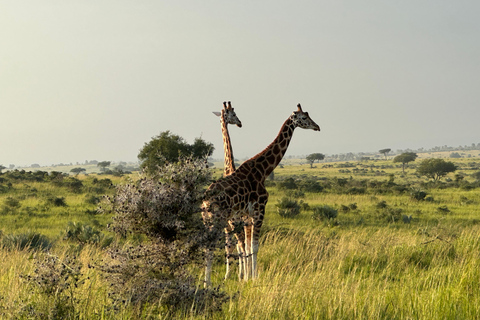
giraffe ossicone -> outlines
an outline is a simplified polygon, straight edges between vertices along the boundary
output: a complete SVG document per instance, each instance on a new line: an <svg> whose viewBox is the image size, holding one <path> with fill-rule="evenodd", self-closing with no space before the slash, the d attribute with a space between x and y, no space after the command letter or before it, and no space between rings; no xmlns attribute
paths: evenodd
<svg viewBox="0 0 480 320"><path fill-rule="evenodd" d="M238 240L239 260L243 270L243 279L257 278L257 255L259 247L259 236L265 213L265 209L268 199L268 193L265 187L265 180L273 171L282 159L286 152L294 132L295 128L311 129L315 131L320 131L320 127L311 119L307 112L303 112L300 104L297 104L297 110L292 113L283 124L278 134L271 144L266 147L263 151L246 161L235 171L231 174L218 180L210 185L205 194L205 199L202 206L202 213L204 221L211 230L225 227L226 223L243 223L245 235L243 240L240 232L232 228ZM205 286L211 285L211 278L213 251L211 247L206 254Z"/></svg>

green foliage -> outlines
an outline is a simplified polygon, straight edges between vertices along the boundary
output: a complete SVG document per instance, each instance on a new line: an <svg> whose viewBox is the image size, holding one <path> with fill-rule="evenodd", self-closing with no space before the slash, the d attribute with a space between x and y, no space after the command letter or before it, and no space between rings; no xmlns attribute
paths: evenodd
<svg viewBox="0 0 480 320"><path fill-rule="evenodd" d="M49 199L48 197L46 203L50 205L52 205L56 207L66 207L67 205L67 204L64 197L50 197Z"/></svg>
<svg viewBox="0 0 480 320"><path fill-rule="evenodd" d="M37 289L41 295L48 303L43 305L37 304L31 304L28 309L28 313L34 314L36 318L43 319L73 319L77 318L78 310L80 308L79 301L75 296L75 288L82 284L85 280L81 272L81 264L76 256L67 256L64 260L54 255L47 254L42 257L35 257L35 272L31 275L27 275L21 276L32 289Z"/></svg>
<svg viewBox="0 0 480 320"><path fill-rule="evenodd" d="M411 152L407 152L396 156L393 160L394 163L402 163L402 170L404 173L405 169L405 165L411 162L415 161L418 156L416 153Z"/></svg>
<svg viewBox="0 0 480 320"><path fill-rule="evenodd" d="M183 138L177 135L173 134L169 131L165 131L158 136L154 137L150 142L146 143L138 155L138 157L141 162L141 168L150 174L154 174L157 169L157 166L161 166L167 163L176 162L182 157L186 157L191 156L196 159L204 159L212 154L214 150L213 144L205 142L202 138L196 138L193 145L189 145Z"/></svg>
<svg viewBox="0 0 480 320"><path fill-rule="evenodd" d="M419 190L413 190L411 193L411 198L418 201L425 200L426 196L427 196L427 192Z"/></svg>
<svg viewBox="0 0 480 320"><path fill-rule="evenodd" d="M324 159L325 157L325 155L321 153L315 153L307 155L306 159L310 165L311 169L313 167L313 163L316 161L320 161Z"/></svg>
<svg viewBox="0 0 480 320"><path fill-rule="evenodd" d="M445 161L444 159L430 158L422 161L417 169L417 173L421 175L421 176L425 176L434 180L434 181L438 181L442 177L446 176L449 172L454 172L457 168L454 163Z"/></svg>
<svg viewBox="0 0 480 320"><path fill-rule="evenodd" d="M102 232L91 226L87 224L73 222L69 222L67 227L64 232L63 240L73 241L78 243L82 245L87 244L101 245L102 247L106 247L113 241L113 237L106 237Z"/></svg>
<svg viewBox="0 0 480 320"><path fill-rule="evenodd" d="M312 218L316 220L327 220L334 219L336 218L338 214L338 210L330 206L326 205L321 205L323 206L317 206L313 207L313 211Z"/></svg>
<svg viewBox="0 0 480 320"><path fill-rule="evenodd" d="M205 161L188 159L180 162L169 163L156 169L154 177L143 177L137 182L119 186L115 195L103 205L103 210L114 214L112 228L114 232L123 237L129 234L148 237L148 242L140 245L130 245L109 250L110 259L103 264L101 268L111 285L111 293L117 304L127 300L141 308L147 304L160 305L171 310L177 310L187 308L195 303L198 312L218 310L228 298L223 292L207 289L198 289L195 284L195 277L191 272L191 267L203 265L203 252L207 246L215 245L210 238L201 218L200 209L204 187L210 180L210 173L206 168Z"/></svg>
<svg viewBox="0 0 480 320"><path fill-rule="evenodd" d="M287 218L292 218L298 215L301 211L302 207L300 203L296 200L288 197L282 197L276 204L277 209L277 213L282 217Z"/></svg>
<svg viewBox="0 0 480 320"><path fill-rule="evenodd" d="M27 232L29 233L13 234L6 234L1 237L0 242L0 247L4 248L8 250L23 250L27 249L36 250L44 250L48 249L52 247L52 243L46 236L33 232Z"/></svg>

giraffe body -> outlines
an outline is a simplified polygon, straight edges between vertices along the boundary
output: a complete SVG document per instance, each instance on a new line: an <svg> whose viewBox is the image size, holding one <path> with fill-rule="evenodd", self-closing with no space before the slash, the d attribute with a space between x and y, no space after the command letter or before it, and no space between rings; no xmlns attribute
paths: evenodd
<svg viewBox="0 0 480 320"><path fill-rule="evenodd" d="M226 102L223 103L224 107L221 112L214 112L214 114L220 117L221 126L224 148L224 177L231 175L236 170L234 162L233 150L228 129L228 124L236 125L241 128L242 124L231 105L231 101L228 101L228 107ZM225 246L226 252L226 267L225 280L229 277L231 271L231 267L234 261L234 248L232 236L232 233L237 223L231 219L225 227L226 242ZM240 258L239 271L239 278L243 278L244 268L241 263L242 261ZM245 237L241 234L237 234L236 237L241 239L239 243L243 243L242 239ZM242 252L245 250L238 250L238 252Z"/></svg>
<svg viewBox="0 0 480 320"><path fill-rule="evenodd" d="M259 236L265 213L265 208L268 201L268 193L264 184L265 180L280 162L286 152L296 127L307 129L320 130L319 126L309 117L308 113L303 112L299 103L298 108L284 123L274 141L261 152L243 163L234 173L215 182L207 189L202 213L205 223L212 228L220 226L226 221L244 224L245 237L243 242L239 232L236 232L240 257L240 263L244 269L244 279L257 278L257 257ZM211 285L212 251L206 254L206 263L205 286Z"/></svg>

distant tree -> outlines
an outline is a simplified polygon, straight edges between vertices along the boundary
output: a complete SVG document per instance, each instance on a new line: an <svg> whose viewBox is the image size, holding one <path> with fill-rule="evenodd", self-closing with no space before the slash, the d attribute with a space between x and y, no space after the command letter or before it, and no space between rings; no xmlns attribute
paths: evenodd
<svg viewBox="0 0 480 320"><path fill-rule="evenodd" d="M188 148L191 155L195 158L199 159L208 157L212 155L214 149L213 144L207 142L200 138L195 138L194 143Z"/></svg>
<svg viewBox="0 0 480 320"><path fill-rule="evenodd" d="M315 153L307 155L306 159L309 163L312 169L314 161L320 161L324 159L325 157L325 155L321 153Z"/></svg>
<svg viewBox="0 0 480 320"><path fill-rule="evenodd" d="M36 164L32 164L31 167L32 168L40 168L40 165L35 163Z"/></svg>
<svg viewBox="0 0 480 320"><path fill-rule="evenodd" d="M462 158L462 157L458 152L454 152L452 153L451 153L449 157L452 158Z"/></svg>
<svg viewBox="0 0 480 320"><path fill-rule="evenodd" d="M386 160L387 158L387 154L392 150L389 148L385 148L387 149L383 149L379 150L379 154L380 153L384 154Z"/></svg>
<svg viewBox="0 0 480 320"><path fill-rule="evenodd" d="M425 159L418 165L417 171L420 175L425 176L434 180L434 181L438 181L442 177L446 175L451 172L453 172L458 168L452 162L448 162L442 159L433 158L429 159Z"/></svg>
<svg viewBox="0 0 480 320"><path fill-rule="evenodd" d="M97 165L103 173L103 171L105 171L107 170L105 169L111 165L111 161L100 161L102 162L98 162Z"/></svg>
<svg viewBox="0 0 480 320"><path fill-rule="evenodd" d="M418 156L416 153L412 152L406 152L396 156L393 160L394 163L398 163L398 162L402 163L402 170L404 173L405 165L408 164L410 162L415 161Z"/></svg>
<svg viewBox="0 0 480 320"><path fill-rule="evenodd" d="M83 172L86 172L86 169L85 168L77 167L75 168L73 168L69 171L76 174L77 174L77 175Z"/></svg>
<svg viewBox="0 0 480 320"><path fill-rule="evenodd" d="M178 161L181 156L192 156L196 159L207 157L211 155L214 149L213 144L205 142L202 138L196 138L193 145L189 145L183 138L178 135L173 134L168 130L153 138L150 142L145 144L138 155L138 157L141 162L140 167L145 170L150 174L154 174L157 169L157 166L162 166L168 163L174 163Z"/></svg>
<svg viewBox="0 0 480 320"><path fill-rule="evenodd" d="M2 170L5 169L6 169L6 167L2 165L0 165L0 173L2 173Z"/></svg>

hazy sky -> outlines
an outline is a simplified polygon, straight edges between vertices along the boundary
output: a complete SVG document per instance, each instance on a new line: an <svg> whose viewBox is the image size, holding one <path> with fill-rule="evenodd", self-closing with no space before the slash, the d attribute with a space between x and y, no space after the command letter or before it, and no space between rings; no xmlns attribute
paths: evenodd
<svg viewBox="0 0 480 320"><path fill-rule="evenodd" d="M231 127L230 132L236 158L254 156L274 139L284 121L299 103L321 127L321 132L297 129L286 155L304 155L316 152L327 154L450 145L455 146L480 142L480 2L476 0L368 1L288 1L284 0L242 1L126 1L4 0L0 4L0 165L18 165L65 163L89 160L135 161L142 145L167 129L191 142L199 136L215 145L214 158L224 157L219 119L211 113L221 109L223 101L230 100L243 124L243 128Z"/></svg>

